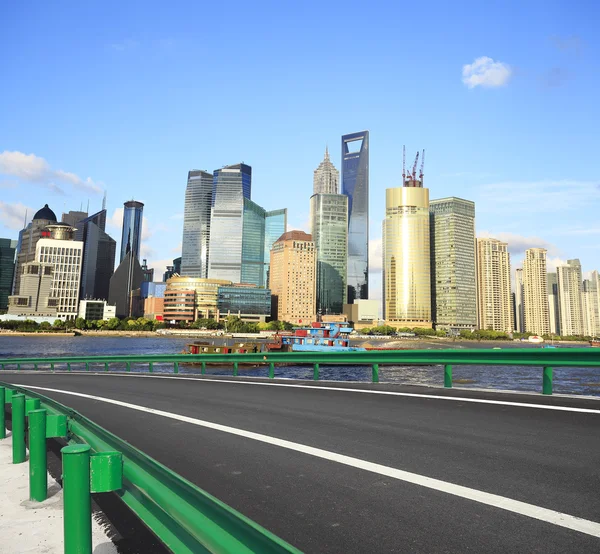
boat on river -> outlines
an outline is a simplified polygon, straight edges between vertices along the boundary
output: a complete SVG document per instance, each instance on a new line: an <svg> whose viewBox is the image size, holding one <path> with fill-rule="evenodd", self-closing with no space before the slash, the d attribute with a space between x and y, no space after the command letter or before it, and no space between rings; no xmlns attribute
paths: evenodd
<svg viewBox="0 0 600 554"><path fill-rule="evenodd" d="M600 338L593 338L589 341L591 347L600 347Z"/></svg>

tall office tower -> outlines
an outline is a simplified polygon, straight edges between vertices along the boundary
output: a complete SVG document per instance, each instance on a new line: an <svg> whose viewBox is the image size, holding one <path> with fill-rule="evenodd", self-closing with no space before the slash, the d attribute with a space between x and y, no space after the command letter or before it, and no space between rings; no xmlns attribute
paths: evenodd
<svg viewBox="0 0 600 554"><path fill-rule="evenodd" d="M0 238L0 312L6 310L8 306L8 298L12 293L12 288L15 265L15 256L17 244L16 240Z"/></svg>
<svg viewBox="0 0 600 554"><path fill-rule="evenodd" d="M269 286L271 290L273 306L272 315L280 321L285 321L296 324L309 324L316 321L316 252L315 245L310 235L302 231L295 230L284 233L274 244L270 256L270 275Z"/></svg>
<svg viewBox="0 0 600 554"><path fill-rule="evenodd" d="M154 268L149 268L147 264L147 260L143 258L143 262L141 266L143 278L143 282L153 282L154 278Z"/></svg>
<svg viewBox="0 0 600 554"><path fill-rule="evenodd" d="M51 298L51 288L53 280L53 264L49 263L41 263L37 261L32 261L24 263L21 269L19 287L20 293L17 295L10 295L8 301L8 315L25 316L57 317L58 298Z"/></svg>
<svg viewBox="0 0 600 554"><path fill-rule="evenodd" d="M357 299L368 299L368 253L369 229L369 131L364 131L342 136L342 194L348 195L348 258L347 281L347 302L351 304Z"/></svg>
<svg viewBox="0 0 600 554"><path fill-rule="evenodd" d="M46 203L43 208L36 212L32 220L24 229L19 232L17 247L16 260L13 282L13 295L19 295L20 279L23 264L35 260L36 245L40 238L43 229L48 225L57 222L56 216Z"/></svg>
<svg viewBox="0 0 600 554"><path fill-rule="evenodd" d="M139 262L143 219L143 211L144 203L132 200L124 203L123 222L121 242L120 261L121 263L128 252L132 251L134 256Z"/></svg>
<svg viewBox="0 0 600 554"><path fill-rule="evenodd" d="M210 236L212 194L213 186L213 176L208 172L197 170L188 171L188 177L185 198L182 249L182 275L191 277L206 278L208 274L209 246Z"/></svg>
<svg viewBox="0 0 600 554"><path fill-rule="evenodd" d="M472 201L451 197L434 200L430 202L431 283L432 305L432 317L438 329L475 329L477 325L477 303L475 239L475 205Z"/></svg>
<svg viewBox="0 0 600 554"><path fill-rule="evenodd" d="M550 333L552 334L561 335L560 316L560 306L558 288L557 272L547 274L548 303L549 307L549 311Z"/></svg>
<svg viewBox="0 0 600 554"><path fill-rule="evenodd" d="M108 300L110 280L114 272L116 249L116 241L105 232L107 209L103 209L75 223L76 230L74 238L84 243L80 298L85 299Z"/></svg>
<svg viewBox="0 0 600 554"><path fill-rule="evenodd" d="M332 163L329 156L328 150L326 147L325 157L314 172L313 185L313 194L339 194L339 172Z"/></svg>
<svg viewBox="0 0 600 554"><path fill-rule="evenodd" d="M50 298L57 300L57 317L63 319L76 319L78 312L79 296L84 242L74 240L75 229L70 225L62 223L56 223L47 226L36 246L36 261L46 264L51 264L53 268L53 276L50 294Z"/></svg>
<svg viewBox="0 0 600 554"><path fill-rule="evenodd" d="M514 329L513 315L511 305L510 257L507 243L491 238L477 238L477 245L478 309L479 325L480 329L511 333Z"/></svg>
<svg viewBox="0 0 600 554"><path fill-rule="evenodd" d="M313 195L310 199L310 211L311 233L317 251L317 290L316 294L317 310L318 315L337 314L342 314L347 297L348 211L348 197L340 194L329 194L322 193Z"/></svg>
<svg viewBox="0 0 600 554"><path fill-rule="evenodd" d="M244 164L236 164L214 171L213 181L208 270L208 277L212 279L223 279L237 283L241 282L242 274L242 247L244 204L244 199L250 200L251 192L251 167Z"/></svg>
<svg viewBox="0 0 600 554"><path fill-rule="evenodd" d="M558 293L560 305L560 320L561 334L566 336L583 334L583 314L581 302L582 288L582 276L581 265L578 259L567 260L567 265L557 267L557 271Z"/></svg>
<svg viewBox="0 0 600 554"><path fill-rule="evenodd" d="M540 335L546 335L550 333L550 325L547 280L546 250L542 248L531 248L526 250L523 265L524 302L525 312L525 331Z"/></svg>
<svg viewBox="0 0 600 554"><path fill-rule="evenodd" d="M264 252L264 273L263 278L264 286L268 288L270 265L270 252L276 240L287 231L287 208L265 212L265 229Z"/></svg>
<svg viewBox="0 0 600 554"><path fill-rule="evenodd" d="M406 180L403 187L386 189L386 217L383 222L383 316L387 324L403 327L431 327L432 323L431 311L430 240L429 189L422 187L422 180L418 180L409 185Z"/></svg>
<svg viewBox="0 0 600 554"><path fill-rule="evenodd" d="M129 251L114 272L110 279L108 300L109 304L116 306L116 317L129 317L132 313L132 302L131 293L140 287L143 281L144 277L142 269L138 259L134 254L133 251Z"/></svg>
<svg viewBox="0 0 600 554"><path fill-rule="evenodd" d="M523 270L520 268L515 270L515 328L517 332L522 333L525 331L525 325L524 320L525 316L524 307L524 299L523 276Z"/></svg>
<svg viewBox="0 0 600 554"><path fill-rule="evenodd" d="M64 223L76 228L78 223L88 217L88 212L78 211L70 211L67 213L63 213L61 219L62 223Z"/></svg>
<svg viewBox="0 0 600 554"><path fill-rule="evenodd" d="M600 316L599 287L598 271L592 272L592 278L583 280L581 297L582 299L583 323L583 335L586 336L596 337L600 336Z"/></svg>

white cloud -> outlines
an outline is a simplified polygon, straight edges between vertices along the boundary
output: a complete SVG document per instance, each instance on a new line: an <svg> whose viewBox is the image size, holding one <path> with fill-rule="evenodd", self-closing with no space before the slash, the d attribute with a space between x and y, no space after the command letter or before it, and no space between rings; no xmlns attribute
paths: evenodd
<svg viewBox="0 0 600 554"><path fill-rule="evenodd" d="M380 272L382 269L382 239L381 237L372 239L369 240L369 271L376 272Z"/></svg>
<svg viewBox="0 0 600 554"><path fill-rule="evenodd" d="M464 65L462 71L462 82L469 88L473 88L479 86L488 87L486 88L498 87L506 85L512 74L512 70L509 65L498 61L494 61L491 57L483 56L478 58L471 64Z"/></svg>
<svg viewBox="0 0 600 554"><path fill-rule="evenodd" d="M113 229L113 231L118 231L120 234L122 230L123 218L123 207L119 207L114 210L112 216L107 217L107 225Z"/></svg>
<svg viewBox="0 0 600 554"><path fill-rule="evenodd" d="M568 261L556 256L553 257L547 257L546 261L547 267L547 272L555 272L558 265L559 266L566 265Z"/></svg>
<svg viewBox="0 0 600 554"><path fill-rule="evenodd" d="M503 232L493 233L485 230L477 233L478 238L494 238L507 243L509 252L514 255L523 254L528 248L543 248L547 250L549 254L554 255L558 254L559 250L556 246L541 238L536 236L525 236L509 232Z"/></svg>
<svg viewBox="0 0 600 554"><path fill-rule="evenodd" d="M76 188L87 192L98 193L102 192L101 187L90 178L84 179L73 173L62 170L53 170L46 160L33 154L26 154L16 151L5 151L0 154L0 174L10 175L19 179L25 182L43 185L56 192L64 194L64 192L57 183L63 183L68 184Z"/></svg>
<svg viewBox="0 0 600 554"><path fill-rule="evenodd" d="M26 213L29 219L34 215L35 211L31 208L20 203L15 203L13 204L0 201L0 224L8 229L19 230L23 229L24 225L25 217Z"/></svg>

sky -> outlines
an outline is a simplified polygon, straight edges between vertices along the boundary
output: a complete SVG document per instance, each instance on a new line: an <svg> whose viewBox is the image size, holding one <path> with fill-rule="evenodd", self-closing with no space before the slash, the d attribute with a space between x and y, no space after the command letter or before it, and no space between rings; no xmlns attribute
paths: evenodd
<svg viewBox="0 0 600 554"><path fill-rule="evenodd" d="M340 169L342 134L370 130L370 297L381 298L381 226L385 213L385 189L401 186L403 144L411 164L417 150L426 149L424 182L432 199L455 196L475 201L477 234L508 241L513 269L521 265L525 248L547 247L550 267L578 257L585 272L600 268L600 137L600 39L597 32L600 4L592 0L540 1L303 2L189 2L119 1L53 2L8 0L0 5L0 237L16 239L25 219L47 203L56 213L83 208L98 212L106 191L109 220L107 231L120 243L123 202L134 198L145 203L142 254L159 275L180 254L187 171L193 169L213 170L243 161L253 167L252 199L266 209L288 208L288 229L307 229L313 174L328 145L333 163Z"/></svg>

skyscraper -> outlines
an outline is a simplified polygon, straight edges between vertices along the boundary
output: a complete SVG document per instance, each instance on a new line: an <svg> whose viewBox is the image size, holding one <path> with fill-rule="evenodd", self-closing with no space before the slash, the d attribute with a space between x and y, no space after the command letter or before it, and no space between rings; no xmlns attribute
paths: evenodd
<svg viewBox="0 0 600 554"><path fill-rule="evenodd" d="M212 192L213 188L213 175L204 171L194 170L188 172L187 187L185 197L182 248L182 275L191 277L206 278L208 274L209 246L210 236Z"/></svg>
<svg viewBox="0 0 600 554"><path fill-rule="evenodd" d="M550 333L558 335L561 335L560 316L560 307L557 274L556 272L551 272L547 274L548 301L549 307L549 313Z"/></svg>
<svg viewBox="0 0 600 554"><path fill-rule="evenodd" d="M8 296L10 296L12 292L12 288L15 265L15 256L17 244L17 241L9 239L0 238L0 311L6 310L8 306Z"/></svg>
<svg viewBox="0 0 600 554"><path fill-rule="evenodd" d="M287 208L275 210L265 212L265 230L264 253L264 274L263 278L264 286L268 288L270 265L270 252L275 241L283 234L287 231Z"/></svg>
<svg viewBox="0 0 600 554"><path fill-rule="evenodd" d="M432 321L431 313L430 240L429 190L422 187L422 181L417 181L417 185L386 189L386 216L383 222L383 296L384 318L388 324L403 327L431 327Z"/></svg>
<svg viewBox="0 0 600 554"><path fill-rule="evenodd" d="M313 194L339 194L339 172L332 163L329 156L328 149L326 147L325 157L314 172L313 185Z"/></svg>
<svg viewBox="0 0 600 554"><path fill-rule="evenodd" d="M17 246L17 256L13 281L13 295L19 295L21 269L24 264L35 260L36 246L41 237L42 230L48 225L57 222L55 213L45 204L34 216L32 220L24 229L20 231Z"/></svg>
<svg viewBox="0 0 600 554"><path fill-rule="evenodd" d="M437 328L444 329L475 329L477 325L477 304L475 234L475 205L472 201L451 197L431 201L429 206L430 212L432 316Z"/></svg>
<svg viewBox="0 0 600 554"><path fill-rule="evenodd" d="M550 333L550 325L547 280L546 250L541 248L531 248L526 250L523 265L524 302L525 312L525 331L539 335L545 335Z"/></svg>
<svg viewBox="0 0 600 554"><path fill-rule="evenodd" d="M126 254L131 251L134 257L139 261L143 218L143 211L144 203L132 200L124 203L123 222L121 242L120 262L122 262Z"/></svg>
<svg viewBox="0 0 600 554"><path fill-rule="evenodd" d="M279 320L297 324L309 324L316 320L316 254L315 245L310 234L296 230L284 233L274 244L271 251L269 287L271 291L273 304L273 316Z"/></svg>
<svg viewBox="0 0 600 554"><path fill-rule="evenodd" d="M348 242L347 299L348 303L353 304L355 299L368 299L368 272L369 208L369 131L364 131L342 136L342 194L348 195Z"/></svg>
<svg viewBox="0 0 600 554"><path fill-rule="evenodd" d="M108 300L110 280L114 272L116 249L116 241L105 232L106 216L106 208L75 223L76 230L74 238L84 243L80 299L91 299Z"/></svg>
<svg viewBox="0 0 600 554"><path fill-rule="evenodd" d="M312 196L310 200L310 212L311 232L317 252L317 290L316 295L317 313L322 315L333 314L341 314L347 297L347 277L348 225L347 221L348 213L348 197L344 195L319 193Z"/></svg>
<svg viewBox="0 0 600 554"><path fill-rule="evenodd" d="M581 265L578 259L567 260L567 265L557 266L557 272L558 294L560 306L560 320L561 334L566 336L583 334L582 289L582 274Z"/></svg>
<svg viewBox="0 0 600 554"><path fill-rule="evenodd" d="M244 199L250 200L251 194L251 167L242 163L225 167L214 171L213 178L212 205L209 248L208 277L212 279L223 279L237 283L241 282L242 274L242 243L243 229Z"/></svg>
<svg viewBox="0 0 600 554"><path fill-rule="evenodd" d="M599 290L600 280L597 271L593 271L590 279L583 280L582 287L582 294L583 326L583 334L586 336L596 337L600 336L600 303L599 299L600 289Z"/></svg>
<svg viewBox="0 0 600 554"><path fill-rule="evenodd" d="M522 268L520 268L515 270L515 330L520 333L525 333L525 326L524 319L525 318L524 305L523 272Z"/></svg>
<svg viewBox="0 0 600 554"><path fill-rule="evenodd" d="M477 245L478 306L479 328L485 330L491 330L509 333L514 331L513 313L511 303L510 256L507 243L491 238L477 238Z"/></svg>

